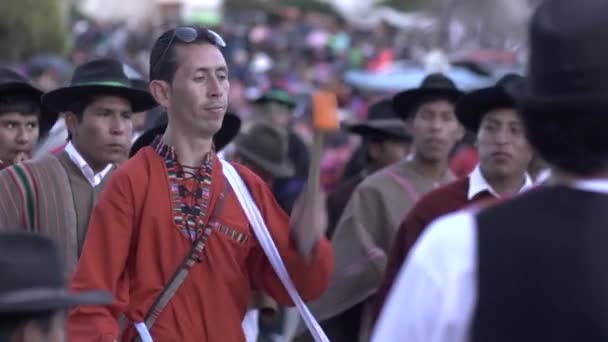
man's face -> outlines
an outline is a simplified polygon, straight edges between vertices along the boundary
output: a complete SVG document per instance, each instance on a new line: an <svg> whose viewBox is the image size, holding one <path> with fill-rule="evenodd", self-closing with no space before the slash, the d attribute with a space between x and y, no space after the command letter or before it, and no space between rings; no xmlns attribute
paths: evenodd
<svg viewBox="0 0 608 342"><path fill-rule="evenodd" d="M227 109L229 88L228 73L226 62L220 50L215 45L202 43L204 44L181 44L176 46L177 59L179 65L170 88L168 110L171 121L177 122L182 130L191 130L197 136L211 138L220 129L224 115Z"/></svg>
<svg viewBox="0 0 608 342"><path fill-rule="evenodd" d="M128 154L133 131L131 104L125 98L114 96L100 96L95 99L86 107L80 120L72 113L68 113L65 120L72 135L72 139L75 146L92 168L97 172L101 170L109 163L121 163Z"/></svg>
<svg viewBox="0 0 608 342"><path fill-rule="evenodd" d="M414 148L417 155L425 160L432 162L438 162L446 160L454 146L463 136L464 130L457 119L454 111L454 107L453 103L447 100L440 99L423 103L414 114L409 123L414 143Z"/></svg>
<svg viewBox="0 0 608 342"><path fill-rule="evenodd" d="M39 135L39 117L35 114L26 114L11 112L9 113L0 114L0 160L5 164L13 164L17 156L23 155L29 158L38 141Z"/></svg>
<svg viewBox="0 0 608 342"><path fill-rule="evenodd" d="M263 110L267 111L270 119L270 124L277 127L282 128L286 128L290 125L292 118L292 114L288 106L275 102L271 102L264 106Z"/></svg>
<svg viewBox="0 0 608 342"><path fill-rule="evenodd" d="M384 141L381 143L370 143L369 148L369 152L373 160L378 164L377 166L381 168L393 164L402 160L411 152L411 143L403 140L390 139Z"/></svg>
<svg viewBox="0 0 608 342"><path fill-rule="evenodd" d="M477 146L480 159L480 166L487 177L497 176L502 177L521 174L526 171L532 159L533 154L532 149L527 140L525 134L525 130L520 117L514 109L495 109L485 114L482 118L477 136Z"/></svg>

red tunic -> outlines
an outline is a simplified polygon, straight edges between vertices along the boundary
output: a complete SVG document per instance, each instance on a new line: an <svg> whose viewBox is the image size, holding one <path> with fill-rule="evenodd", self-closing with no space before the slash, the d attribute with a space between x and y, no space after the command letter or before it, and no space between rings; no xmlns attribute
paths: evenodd
<svg viewBox="0 0 608 342"><path fill-rule="evenodd" d="M427 194L418 201L408 214L400 226L390 252L384 277L381 285L377 293L374 315L377 316L403 263L412 247L428 225L438 218L452 212L462 209L471 204L486 201L499 200L486 191L482 192L475 196L470 200L468 199L469 177L466 177L435 190Z"/></svg>
<svg viewBox="0 0 608 342"><path fill-rule="evenodd" d="M114 293L115 301L111 306L78 307L69 314L68 331L70 341L113 341L119 337L118 316L124 313L129 321L142 321L147 311L190 249L192 242L175 226L167 171L163 158L150 147L146 147L116 171L100 198L92 216L82 255L71 284L71 290L106 289ZM291 301L259 245L234 193L229 192L224 209L217 219L223 228L212 233L207 242L202 263L195 265L185 281L159 317L150 333L157 342L173 341L193 342L212 341L239 342L244 340L241 323L246 311L252 287L265 292L281 303L291 305ZM280 253L299 292L306 301L318 298L327 287L333 268L333 256L330 244L326 239L321 239L310 264L299 255L289 237L289 218L276 202L268 186L259 178L243 166L235 165L257 203ZM218 198L223 191L225 182L219 160L214 158L209 212L213 213ZM134 331L131 327L123 336L124 342L133 337ZM205 219L213 219L210 214Z"/></svg>

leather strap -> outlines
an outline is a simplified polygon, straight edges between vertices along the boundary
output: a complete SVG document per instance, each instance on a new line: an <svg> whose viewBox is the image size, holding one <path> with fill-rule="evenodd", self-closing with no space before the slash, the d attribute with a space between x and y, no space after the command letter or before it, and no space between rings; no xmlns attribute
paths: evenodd
<svg viewBox="0 0 608 342"><path fill-rule="evenodd" d="M191 268L198 263L201 263L203 259L203 252L207 241L213 230L212 226L208 224L201 235L193 242L193 246L176 271L169 282L165 287L147 313L144 322L149 331L166 306L173 297L181 285L187 277ZM224 190L214 211L213 217L218 217L223 211L227 195L231 188L229 182L225 180ZM141 338L139 336L134 339L134 342L140 342Z"/></svg>

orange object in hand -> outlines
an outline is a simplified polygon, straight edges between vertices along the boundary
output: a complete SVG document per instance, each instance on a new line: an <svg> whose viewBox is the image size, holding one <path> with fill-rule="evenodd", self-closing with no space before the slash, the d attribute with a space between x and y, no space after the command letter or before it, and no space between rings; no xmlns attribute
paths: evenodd
<svg viewBox="0 0 608 342"><path fill-rule="evenodd" d="M313 125L315 129L319 131L335 131L339 129L338 110L337 99L334 93L326 91L319 91L313 95Z"/></svg>

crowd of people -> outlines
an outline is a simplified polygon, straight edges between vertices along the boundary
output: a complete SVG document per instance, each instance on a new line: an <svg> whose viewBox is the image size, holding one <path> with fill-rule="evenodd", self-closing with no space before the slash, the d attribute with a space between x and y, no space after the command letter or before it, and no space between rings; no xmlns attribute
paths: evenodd
<svg viewBox="0 0 608 342"><path fill-rule="evenodd" d="M600 0L544 0L530 22L527 75L507 74L490 87L468 91L442 73L429 73L418 86L388 95L366 97L362 106L337 84L343 62L373 65L378 52L353 58L368 40L352 38L335 26L324 38L298 21L241 32L238 25L222 33L197 25L177 25L157 34L148 53L147 72L137 65L123 35L114 32L104 56L89 56L78 62L67 84L51 86L17 68L0 67L0 279L0 341L314 341L604 341L608 335L602 318L606 315L604 255L606 181L608 146L603 133L608 123L601 110L607 99L601 77L608 67L604 49L608 4ZM341 108L352 114L330 138L327 145L349 142L344 165L324 179L317 179L315 151L310 145L310 101L301 95L320 89L333 89ZM264 71L258 73L244 53L264 54L265 48L287 59L268 60ZM297 67L298 53L312 49L309 66L325 65L320 75L309 76ZM98 28L79 28L80 48L99 42ZM240 99L238 87L256 90ZM290 31L311 39L291 40Z"/></svg>

